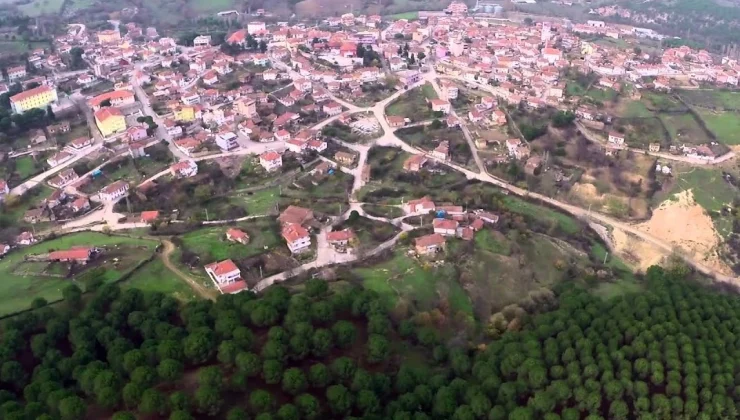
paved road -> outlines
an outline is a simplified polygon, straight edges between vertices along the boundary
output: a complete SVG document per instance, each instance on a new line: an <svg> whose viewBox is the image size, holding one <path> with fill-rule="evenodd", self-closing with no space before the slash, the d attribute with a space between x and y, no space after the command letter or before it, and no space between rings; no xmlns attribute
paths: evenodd
<svg viewBox="0 0 740 420"><path fill-rule="evenodd" d="M15 195L22 195L28 190L32 188L61 171L61 170L73 165L93 151L98 150L103 146L102 141L101 143L95 144L88 149L76 155L71 159L27 180L26 181L10 190L10 194Z"/></svg>

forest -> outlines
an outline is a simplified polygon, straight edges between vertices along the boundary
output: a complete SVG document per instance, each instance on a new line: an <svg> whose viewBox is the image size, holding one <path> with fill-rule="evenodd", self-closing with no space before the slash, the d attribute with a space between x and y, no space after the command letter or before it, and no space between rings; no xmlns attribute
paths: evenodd
<svg viewBox="0 0 740 420"><path fill-rule="evenodd" d="M557 309L529 317L493 341L471 337L467 340L448 340L454 335L432 324L410 319L393 319L373 292L354 286L336 287L316 278L306 281L297 293L275 285L259 296L249 293L220 296L217 301L195 301L181 305L172 297L109 285L90 285L86 294L73 284L64 289L64 302L52 307L39 299L28 312L4 321L0 351L0 417L4 419L55 419L112 418L116 420L167 418L174 420L198 418L281 420L343 418L386 419L512 419L736 419L740 393L740 302L736 296L712 291L688 278L688 269L651 267L643 278L648 291L602 300L569 283L557 290Z"/></svg>

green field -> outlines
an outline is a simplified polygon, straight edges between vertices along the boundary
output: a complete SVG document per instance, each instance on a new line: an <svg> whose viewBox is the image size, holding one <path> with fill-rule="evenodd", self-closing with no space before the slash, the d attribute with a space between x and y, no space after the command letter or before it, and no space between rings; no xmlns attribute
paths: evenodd
<svg viewBox="0 0 740 420"><path fill-rule="evenodd" d="M508 210L529 217L539 220L544 220L556 224L561 228L564 233L573 234L580 232L582 228L576 219L546 207L536 205L515 197L508 195L503 198L503 202Z"/></svg>
<svg viewBox="0 0 740 420"><path fill-rule="evenodd" d="M406 12L404 13L399 13L391 15L386 16L387 19L394 20L406 19L407 20L417 20L419 15L418 12Z"/></svg>
<svg viewBox="0 0 740 420"><path fill-rule="evenodd" d="M31 17L46 15L51 15L58 14L60 11L64 2L63 0L35 0L30 3L19 6L19 9L25 14Z"/></svg>
<svg viewBox="0 0 740 420"><path fill-rule="evenodd" d="M38 171L34 160L31 156L27 155L16 159L16 164L15 171L18 177L19 181L25 180L33 176Z"/></svg>
<svg viewBox="0 0 740 420"><path fill-rule="evenodd" d="M229 197L229 203L238 206L244 207L250 215L264 215L273 213L280 200L279 191L279 187L274 187L252 192L238 192L230 196Z"/></svg>
<svg viewBox="0 0 740 420"><path fill-rule="evenodd" d="M423 121L432 118L433 114L427 100L437 98L436 92L430 83L427 83L422 86L410 90L399 97L386 107L385 114L391 116L400 116L405 118L409 118L413 121Z"/></svg>
<svg viewBox="0 0 740 420"><path fill-rule="evenodd" d="M740 110L740 92L735 91L713 90L688 90L679 92L680 96L684 101L692 106L711 109L722 110Z"/></svg>
<svg viewBox="0 0 740 420"><path fill-rule="evenodd" d="M648 109L653 111L676 112L687 111L686 106L676 99L667 94L654 92L642 92L642 99L645 103Z"/></svg>
<svg viewBox="0 0 740 420"><path fill-rule="evenodd" d="M658 114L670 136L671 140L674 144L681 144L686 143L698 145L707 144L712 140L707 133L690 112L683 114Z"/></svg>
<svg viewBox="0 0 740 420"><path fill-rule="evenodd" d="M445 266L437 267L423 267L412 257L407 256L402 252L396 252L391 260L369 267L355 269L354 273L363 279L364 287L377 292L387 301L389 308L393 308L401 299L411 302L416 305L419 310L428 310L433 309L441 294L447 298L451 308L456 312L460 311L472 315L472 305L466 293L455 279L449 276L450 272L449 267Z"/></svg>
<svg viewBox="0 0 740 420"><path fill-rule="evenodd" d="M567 83L566 88L566 94L570 96L579 96L588 97L597 102L608 102L614 100L618 96L618 92L610 88L603 89L594 87L587 90L577 83Z"/></svg>
<svg viewBox="0 0 740 420"><path fill-rule="evenodd" d="M246 232L250 238L249 243L245 245L227 241L225 236L228 226L219 226L202 228L185 234L181 237L184 248L201 256L203 264L229 259L242 259L261 254L282 244L282 240L279 236L277 224L274 220L260 219L241 223L236 227Z"/></svg>
<svg viewBox="0 0 740 420"><path fill-rule="evenodd" d="M39 269L39 263L33 263L27 267L23 261L25 255L46 253L51 250L66 249L75 246L94 246L105 247L109 251L117 252L117 256L120 260L118 265L110 261L106 261L103 266L107 269L104 276L106 282L116 281L141 260L148 257L157 245L156 241L116 236L109 236L99 233L85 232L65 236L14 251L0 261L0 270L3 280L0 284L0 315L5 315L26 309L35 298L41 297L51 302L60 299L62 290L72 280L31 274ZM16 274L29 271L28 275Z"/></svg>
<svg viewBox="0 0 740 420"><path fill-rule="evenodd" d="M705 110L696 110L699 114L709 130L713 133L719 142L728 145L736 145L740 144L740 116L735 112L716 112Z"/></svg>
<svg viewBox="0 0 740 420"><path fill-rule="evenodd" d="M126 281L120 285L124 288L137 288L144 291L155 292L160 292L172 296L181 301L186 301L195 299L196 295L187 283L166 267L160 259L155 259L139 269L129 277Z"/></svg>
<svg viewBox="0 0 740 420"><path fill-rule="evenodd" d="M403 216L405 214L401 208L396 206L379 205L371 204L364 204L362 207L368 215L378 217L382 217L391 219Z"/></svg>
<svg viewBox="0 0 740 420"><path fill-rule="evenodd" d="M627 103L621 116L625 118L648 118L654 116L653 112L649 110L646 106L644 102L631 100L627 102Z"/></svg>

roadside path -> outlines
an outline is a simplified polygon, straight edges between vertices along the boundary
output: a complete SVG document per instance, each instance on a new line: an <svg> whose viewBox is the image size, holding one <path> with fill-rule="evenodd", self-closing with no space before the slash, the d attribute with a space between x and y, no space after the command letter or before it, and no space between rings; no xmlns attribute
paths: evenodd
<svg viewBox="0 0 740 420"><path fill-rule="evenodd" d="M211 300L215 300L215 295L189 276L184 273L170 260L170 256L176 249L173 243L169 240L164 240L162 241L164 248L160 256L164 266L180 278L190 284L200 297Z"/></svg>

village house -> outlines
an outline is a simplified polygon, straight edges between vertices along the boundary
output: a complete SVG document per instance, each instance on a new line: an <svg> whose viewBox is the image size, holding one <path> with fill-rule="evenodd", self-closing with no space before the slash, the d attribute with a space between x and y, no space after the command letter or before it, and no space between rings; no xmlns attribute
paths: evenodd
<svg viewBox="0 0 740 420"><path fill-rule="evenodd" d="M69 168L62 171L56 176L48 181L49 185L57 188L61 188L70 183L75 181L80 178L72 168Z"/></svg>
<svg viewBox="0 0 740 420"><path fill-rule="evenodd" d="M432 157L439 160L446 161L449 156L449 141L442 141L431 153Z"/></svg>
<svg viewBox="0 0 740 420"><path fill-rule="evenodd" d="M71 262L79 264L86 264L97 256L100 252L99 248L89 247L78 247L65 250L59 250L50 252L47 257L48 261L59 262Z"/></svg>
<svg viewBox="0 0 740 420"><path fill-rule="evenodd" d="M435 233L434 234L426 235L415 239L415 249L418 254L424 256L433 255L444 249L445 243L445 238L441 234Z"/></svg>
<svg viewBox="0 0 740 420"><path fill-rule="evenodd" d="M5 255L11 250L11 246L7 244L0 244L0 256L4 256Z"/></svg>
<svg viewBox="0 0 740 420"><path fill-rule="evenodd" d="M623 134L616 132L610 132L608 135L608 142L614 144L618 146L622 146L625 142L625 138Z"/></svg>
<svg viewBox="0 0 740 420"><path fill-rule="evenodd" d="M433 221L433 225L434 233L439 234L445 236L455 236L456 234L459 223L455 220L446 219L442 218L435 218Z"/></svg>
<svg viewBox="0 0 740 420"><path fill-rule="evenodd" d="M177 178L181 178L190 177L197 175L198 171L198 166L196 162L189 159L180 161L170 166L170 171L172 176Z"/></svg>
<svg viewBox="0 0 740 420"><path fill-rule="evenodd" d="M314 215L312 210L296 206L290 205L279 215L278 219L281 224L292 224L305 225L311 223L314 219Z"/></svg>
<svg viewBox="0 0 740 420"><path fill-rule="evenodd" d="M408 213L422 213L431 211L435 210L435 203L427 196L414 200L411 200L404 205L404 210Z"/></svg>
<svg viewBox="0 0 740 420"><path fill-rule="evenodd" d="M47 163L52 167L57 166L66 162L74 157L74 155L66 151L62 151L58 153L47 159Z"/></svg>
<svg viewBox="0 0 740 420"><path fill-rule="evenodd" d="M325 113L330 116L334 116L340 114L342 111L342 106L336 102L332 101L330 101L323 105L322 109L324 113Z"/></svg>
<svg viewBox="0 0 740 420"><path fill-rule="evenodd" d="M295 139L294 139L286 141L286 146L288 150L294 153L301 154L305 151L307 150L308 146L307 142Z"/></svg>
<svg viewBox="0 0 740 420"><path fill-rule="evenodd" d="M90 208L90 203L88 198L84 197L79 197L71 203L70 207L74 213L89 210Z"/></svg>
<svg viewBox="0 0 740 420"><path fill-rule="evenodd" d="M245 245L249 242L249 235L245 232L239 229L235 228L229 228L226 233L226 238L228 241L235 242Z"/></svg>
<svg viewBox="0 0 740 420"><path fill-rule="evenodd" d="M404 117L396 116L386 116L386 121L387 119L388 124L391 128L395 128L402 127L406 124L406 121Z"/></svg>
<svg viewBox="0 0 740 420"><path fill-rule="evenodd" d="M480 211L475 213L478 218L486 223L492 224L496 224L499 220L499 216L488 212Z"/></svg>
<svg viewBox="0 0 740 420"><path fill-rule="evenodd" d="M114 201L126 195L129 189L129 184L123 181L119 180L105 187L99 191L99 196L102 201Z"/></svg>
<svg viewBox="0 0 740 420"><path fill-rule="evenodd" d="M79 153L84 150L92 146L94 139L86 137L81 137L73 140L68 143L66 147L68 151L75 153Z"/></svg>
<svg viewBox="0 0 740 420"><path fill-rule="evenodd" d="M429 160L425 156L421 155L413 155L406 160L403 165L404 170L410 172L417 172L421 170L427 162Z"/></svg>
<svg viewBox="0 0 740 420"><path fill-rule="evenodd" d="M506 125L507 121L505 113L502 111L497 109L492 113L491 114L491 119L494 125L499 126L501 126Z"/></svg>
<svg viewBox="0 0 740 420"><path fill-rule="evenodd" d="M446 114L450 113L451 109L451 105L448 101L441 99L433 99L430 101L432 106L432 111L437 112L441 112L445 114Z"/></svg>
<svg viewBox="0 0 740 420"><path fill-rule="evenodd" d="M221 261L209 264L204 267L206 272L222 293L231 293L243 290L247 287L246 282L242 280L240 270L231 259Z"/></svg>
<svg viewBox="0 0 740 420"><path fill-rule="evenodd" d="M37 240L31 232L25 231L27 232L23 232L17 236L15 241L16 245L25 246L31 245L37 242Z"/></svg>
<svg viewBox="0 0 740 420"><path fill-rule="evenodd" d="M658 143L650 143L649 146L649 152L656 153L660 151L661 147L662 146Z"/></svg>
<svg viewBox="0 0 740 420"><path fill-rule="evenodd" d="M159 211L143 211L140 215L140 220L139 218L140 223L150 224L156 221L160 216L160 215Z"/></svg>
<svg viewBox="0 0 740 420"><path fill-rule="evenodd" d="M342 230L329 232L326 234L326 238L327 242L340 252L344 252L349 245L356 237L354 231L348 228Z"/></svg>
<svg viewBox="0 0 740 420"><path fill-rule="evenodd" d="M267 172L277 170L282 167L282 156L274 151L267 151L269 152L262 153L259 158L259 163Z"/></svg>
<svg viewBox="0 0 740 420"><path fill-rule="evenodd" d="M311 238L307 229L297 223L286 223L282 229L282 235L285 240L290 251L294 254L298 254L307 251L311 245Z"/></svg>
<svg viewBox="0 0 740 420"><path fill-rule="evenodd" d="M215 139L216 143L222 151L228 151L236 149L240 147L238 141L238 137L235 133L228 131L217 133Z"/></svg>
<svg viewBox="0 0 740 420"><path fill-rule="evenodd" d="M348 167L354 164L356 159L356 154L341 151L335 152L334 158L339 164Z"/></svg>

